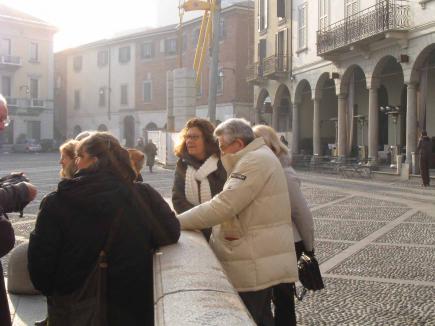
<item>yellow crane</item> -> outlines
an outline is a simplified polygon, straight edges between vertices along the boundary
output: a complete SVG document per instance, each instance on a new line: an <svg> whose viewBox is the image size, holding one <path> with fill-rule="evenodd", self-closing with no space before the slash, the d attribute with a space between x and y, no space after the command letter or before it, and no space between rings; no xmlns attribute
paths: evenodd
<svg viewBox="0 0 435 326"><path fill-rule="evenodd" d="M201 72L207 51L207 47L208 48L212 39L212 35L213 25L212 27L213 16L216 11L216 0L179 0L180 29L181 29L184 12L195 11L204 11L199 35L194 59L194 63L193 67L195 71L196 77L196 82L198 88L201 76Z"/></svg>

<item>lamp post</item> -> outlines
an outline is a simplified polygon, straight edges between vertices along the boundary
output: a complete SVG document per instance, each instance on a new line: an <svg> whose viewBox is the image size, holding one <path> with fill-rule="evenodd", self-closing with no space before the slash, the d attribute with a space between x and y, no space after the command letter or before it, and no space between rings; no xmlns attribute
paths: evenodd
<svg viewBox="0 0 435 326"><path fill-rule="evenodd" d="M218 68L219 59L220 23L221 0L215 0L215 10L213 16L212 26L213 30L211 49L210 71L209 86L208 109L208 114L211 122L214 124L216 123L216 104L217 82L218 77L219 79Z"/></svg>
<svg viewBox="0 0 435 326"><path fill-rule="evenodd" d="M395 156L398 155L399 151L397 143L397 127L398 119L401 113L401 109L400 106L399 106L385 105L387 106L382 106L380 107L380 111L387 115L389 118L390 116L394 126L394 146L390 146L394 148L394 157L392 152L391 154L391 159L392 163L389 167L395 167L395 164L393 164L393 160L396 161L396 160Z"/></svg>

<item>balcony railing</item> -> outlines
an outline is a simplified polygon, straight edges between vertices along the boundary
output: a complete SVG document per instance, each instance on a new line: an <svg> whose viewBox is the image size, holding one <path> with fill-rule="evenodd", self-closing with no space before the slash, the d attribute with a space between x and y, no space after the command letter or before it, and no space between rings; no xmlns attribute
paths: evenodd
<svg viewBox="0 0 435 326"><path fill-rule="evenodd" d="M31 100L31 107L34 108L43 108L45 107L44 102L44 100L34 98L32 99Z"/></svg>
<svg viewBox="0 0 435 326"><path fill-rule="evenodd" d="M7 104L9 108L12 107L18 107L18 99L16 98L6 97Z"/></svg>
<svg viewBox="0 0 435 326"><path fill-rule="evenodd" d="M263 65L260 63L262 62L254 62L256 63L249 64L246 69L247 69L246 74L246 81L249 82L258 82L263 79Z"/></svg>
<svg viewBox="0 0 435 326"><path fill-rule="evenodd" d="M376 4L344 19L328 26L322 29L317 32L317 54L320 56L325 55L343 47L347 46L362 40L377 36L390 31L405 31L409 29L411 24L410 19L410 6L405 4L400 0L383 0Z"/></svg>
<svg viewBox="0 0 435 326"><path fill-rule="evenodd" d="M0 64L3 65L17 66L21 66L21 58L18 56L5 55L1 55L0 58Z"/></svg>
<svg viewBox="0 0 435 326"><path fill-rule="evenodd" d="M269 77L272 79L281 77L286 76L289 70L289 56L285 55L274 55L264 59L264 69L263 74L265 77Z"/></svg>

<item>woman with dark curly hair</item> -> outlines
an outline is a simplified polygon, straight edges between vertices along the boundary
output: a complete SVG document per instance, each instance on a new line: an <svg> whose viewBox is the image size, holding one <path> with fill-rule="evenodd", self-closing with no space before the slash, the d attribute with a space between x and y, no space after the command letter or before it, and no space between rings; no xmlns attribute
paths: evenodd
<svg viewBox="0 0 435 326"><path fill-rule="evenodd" d="M176 242L180 234L179 222L168 205L158 192L147 184L134 182L136 174L132 169L128 153L111 134L104 132L96 132L81 140L78 145L76 165L78 170L71 179L65 179L60 182L56 191L46 196L43 201L37 219L35 229L30 236L28 256L28 266L31 279L35 287L48 297L48 322L50 326L63 325L71 325L70 318L77 323L79 317L83 316L83 309L93 310L82 302L71 304L72 297L85 292L86 286L97 267L106 270L106 287L107 313L100 312L97 316L102 325L153 325L153 268L152 257L154 248ZM107 257L107 262L101 263L101 257Z"/></svg>
<svg viewBox="0 0 435 326"><path fill-rule="evenodd" d="M180 133L180 137L179 142L175 148L175 155L179 158L177 162L173 187L172 192L172 198L173 206L178 214L186 211L193 207L209 200L221 191L227 178L226 172L220 160L220 154L218 145L213 135L214 127L208 120L200 118L193 118L187 122L185 126ZM211 229L206 229L202 231L208 241L211 233Z"/></svg>

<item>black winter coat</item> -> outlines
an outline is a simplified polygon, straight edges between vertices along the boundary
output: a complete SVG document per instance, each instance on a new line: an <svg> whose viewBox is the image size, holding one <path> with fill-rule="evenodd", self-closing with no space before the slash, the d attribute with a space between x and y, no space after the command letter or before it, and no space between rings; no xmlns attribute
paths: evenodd
<svg viewBox="0 0 435 326"><path fill-rule="evenodd" d="M19 184L0 188L0 258L6 255L14 246L15 242L14 231L11 223L2 215L5 213L22 210L27 205L29 196L27 187L22 183ZM10 315L6 292L4 281L2 265L0 261L0 326L6 326L11 325Z"/></svg>
<svg viewBox="0 0 435 326"><path fill-rule="evenodd" d="M152 252L154 248L176 242L180 234L180 225L174 214L159 193L147 184L137 183L126 185L108 172L92 172L84 170L76 174L73 179L60 181L57 191L50 194L43 200L37 219L35 229L31 234L28 253L30 277L35 287L48 296L54 293L61 294L69 294L81 286L94 265L107 237L113 219L118 213L121 220L119 227L115 232L114 241L111 249L108 253L108 317L110 325L153 325L153 307Z"/></svg>

